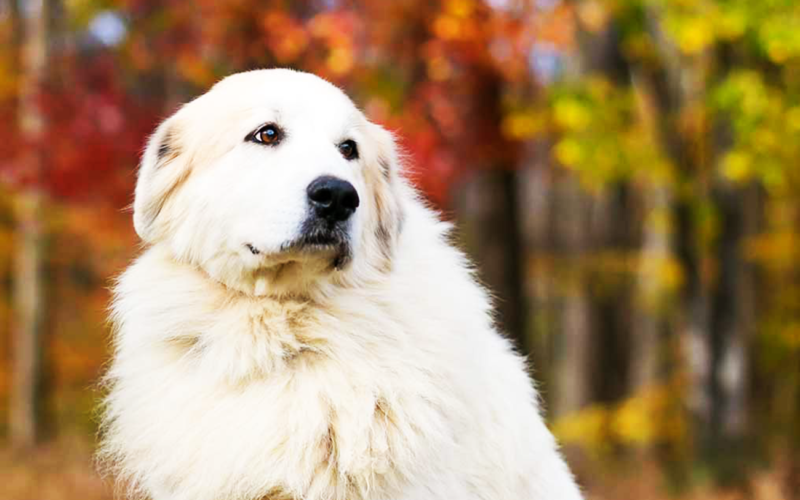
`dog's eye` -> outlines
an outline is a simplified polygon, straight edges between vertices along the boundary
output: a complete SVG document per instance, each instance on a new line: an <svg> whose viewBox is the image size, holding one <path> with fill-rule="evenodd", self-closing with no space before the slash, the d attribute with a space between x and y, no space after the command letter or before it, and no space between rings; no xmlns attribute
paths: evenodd
<svg viewBox="0 0 800 500"><path fill-rule="evenodd" d="M281 128L274 124L267 124L252 132L247 138L247 140L261 144L272 146L275 146L282 141L284 134Z"/></svg>
<svg viewBox="0 0 800 500"><path fill-rule="evenodd" d="M359 157L358 151L356 143L352 140L347 140L341 143L340 143L338 147L342 155L345 159L350 160L358 159Z"/></svg>

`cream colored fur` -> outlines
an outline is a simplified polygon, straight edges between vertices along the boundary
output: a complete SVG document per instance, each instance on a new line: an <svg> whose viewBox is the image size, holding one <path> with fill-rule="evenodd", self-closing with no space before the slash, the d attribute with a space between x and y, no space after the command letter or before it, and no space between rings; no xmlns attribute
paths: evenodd
<svg viewBox="0 0 800 500"><path fill-rule="evenodd" d="M109 390L104 406L101 464L118 478L125 494L164 500L497 500L506 499L577 500L581 496L541 416L524 361L494 329L487 295L474 279L465 258L447 242L448 225L439 221L398 174L398 160L390 134L368 122L339 89L311 75L285 70L266 70L233 75L176 113L157 129L143 158L136 194L134 221L147 249L118 280L113 307L115 354L106 379ZM294 237L307 211L304 186L323 173L352 181L362 200L350 227L354 257L344 268L332 269L327 253L281 253L281 243ZM242 141L245 135L261 123L277 121L286 129L286 141L274 149ZM355 161L344 161L335 145L345 137L356 140L362 157ZM257 244L263 253L255 257L243 244Z"/></svg>

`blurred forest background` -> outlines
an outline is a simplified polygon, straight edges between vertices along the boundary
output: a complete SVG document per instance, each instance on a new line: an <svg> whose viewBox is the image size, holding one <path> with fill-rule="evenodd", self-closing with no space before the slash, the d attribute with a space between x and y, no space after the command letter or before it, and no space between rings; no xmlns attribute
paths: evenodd
<svg viewBox="0 0 800 500"><path fill-rule="evenodd" d="M800 499L800 19L797 0L227 0L0 0L0 499L110 499L112 491L92 473L94 384L108 354L105 315L110 281L138 251L129 211L137 161L146 137L159 120L227 74L251 68L288 66L318 73L345 88L370 118L396 131L408 156L411 179L458 225L462 244L480 265L482 279L496 291L502 326L532 360L551 423L590 499Z"/></svg>

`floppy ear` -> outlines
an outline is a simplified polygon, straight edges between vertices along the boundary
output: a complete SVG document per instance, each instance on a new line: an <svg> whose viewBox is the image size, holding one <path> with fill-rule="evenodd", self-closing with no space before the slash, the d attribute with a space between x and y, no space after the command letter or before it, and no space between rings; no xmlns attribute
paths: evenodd
<svg viewBox="0 0 800 500"><path fill-rule="evenodd" d="M379 170L387 182L393 182L398 174L399 166L399 157L396 144L393 135L388 131L382 127L369 121L369 126L370 134L377 145L376 152L376 156L373 160L377 162Z"/></svg>
<svg viewBox="0 0 800 500"><path fill-rule="evenodd" d="M174 115L159 126L150 138L141 160L135 192L134 209L133 217L135 230L142 240L149 243L155 242L159 237L158 217L165 203L169 197L188 175L189 167L180 146L177 120Z"/></svg>
<svg viewBox="0 0 800 500"><path fill-rule="evenodd" d="M377 223L375 227L375 234L383 259L383 265L388 265L396 242L402 229L404 214L398 193L404 187L399 177L400 159L394 139L391 133L377 125L369 123L369 133L376 145L375 149L369 161L375 163L374 168L370 169L371 174L367 181L374 184L374 201L377 214Z"/></svg>

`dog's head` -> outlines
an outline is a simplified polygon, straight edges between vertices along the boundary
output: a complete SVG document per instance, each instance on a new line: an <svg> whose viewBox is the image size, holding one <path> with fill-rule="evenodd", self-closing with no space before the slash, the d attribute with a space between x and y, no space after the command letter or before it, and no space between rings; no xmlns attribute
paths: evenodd
<svg viewBox="0 0 800 500"><path fill-rule="evenodd" d="M227 77L162 123L151 137L141 163L134 205L134 223L137 233L148 244L166 244L177 259L203 269L212 279L248 294L263 295L297 294L323 283L347 283L387 271L402 217L397 195L397 156L391 134L368 121L344 93L324 80L306 73L278 69L246 72Z"/></svg>

